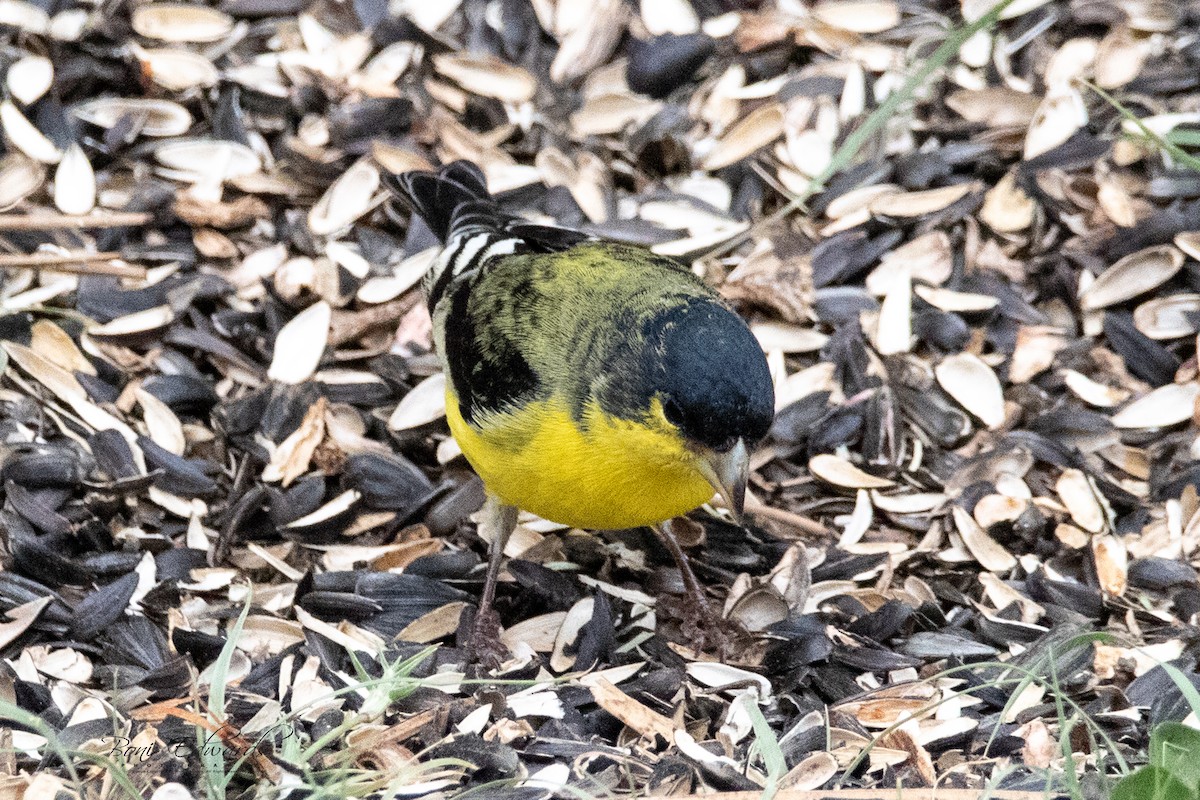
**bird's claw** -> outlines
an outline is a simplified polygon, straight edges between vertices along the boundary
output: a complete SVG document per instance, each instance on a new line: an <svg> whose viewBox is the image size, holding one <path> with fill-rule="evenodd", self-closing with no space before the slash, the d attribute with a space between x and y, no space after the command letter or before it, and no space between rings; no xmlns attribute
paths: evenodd
<svg viewBox="0 0 1200 800"><path fill-rule="evenodd" d="M465 644L468 663L478 665L484 672L493 672L497 670L509 652L500 639L501 627L500 618L494 609L489 608L476 613Z"/></svg>

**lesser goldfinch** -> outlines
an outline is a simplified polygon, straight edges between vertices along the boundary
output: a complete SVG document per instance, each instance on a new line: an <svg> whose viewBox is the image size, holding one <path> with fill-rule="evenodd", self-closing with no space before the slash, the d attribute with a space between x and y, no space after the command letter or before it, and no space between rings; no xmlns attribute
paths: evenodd
<svg viewBox="0 0 1200 800"><path fill-rule="evenodd" d="M504 545L520 508L555 522L581 528L618 529L658 524L698 507L718 492L737 515L741 512L747 480L749 448L766 434L774 415L773 383L761 347L743 320L685 265L638 247L594 240L577 231L534 224L504 212L489 194L481 170L461 160L437 170L389 176L385 184L420 216L446 245L424 280L436 347L447 379L446 406L449 428L486 487L499 533L492 541L489 565L474 632L480 636L499 625L491 608ZM683 559L677 544L669 540L673 556Z"/></svg>

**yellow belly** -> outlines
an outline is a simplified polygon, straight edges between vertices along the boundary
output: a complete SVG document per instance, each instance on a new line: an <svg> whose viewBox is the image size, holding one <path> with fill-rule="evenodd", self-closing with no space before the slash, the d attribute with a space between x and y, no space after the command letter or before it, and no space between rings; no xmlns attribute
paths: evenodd
<svg viewBox="0 0 1200 800"><path fill-rule="evenodd" d="M695 468L695 457L668 433L623 420L606 420L597 408L585 413L586 433L574 424L564 404L552 401L529 404L518 413L495 416L477 429L462 420L454 393L448 390L446 407L449 425L464 454L490 491L504 502L560 524L590 529L617 529L656 524L689 511L711 499L714 490Z"/></svg>

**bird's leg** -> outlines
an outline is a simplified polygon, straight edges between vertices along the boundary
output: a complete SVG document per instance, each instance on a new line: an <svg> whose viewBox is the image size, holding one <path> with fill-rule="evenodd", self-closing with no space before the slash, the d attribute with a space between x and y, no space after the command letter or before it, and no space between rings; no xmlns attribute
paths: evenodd
<svg viewBox="0 0 1200 800"><path fill-rule="evenodd" d="M518 509L489 494L484 507L479 527L486 527L491 533L488 564L481 597L467 646L477 658L498 664L505 651L499 640L500 625L498 616L493 607L497 584L506 544L517 524Z"/></svg>
<svg viewBox="0 0 1200 800"><path fill-rule="evenodd" d="M702 632L703 639L712 641L723 653L728 644L722 619L712 608L708 602L703 588L691 567L688 559L671 528L671 520L652 527L672 555L680 571L686 593L698 611L704 628Z"/></svg>

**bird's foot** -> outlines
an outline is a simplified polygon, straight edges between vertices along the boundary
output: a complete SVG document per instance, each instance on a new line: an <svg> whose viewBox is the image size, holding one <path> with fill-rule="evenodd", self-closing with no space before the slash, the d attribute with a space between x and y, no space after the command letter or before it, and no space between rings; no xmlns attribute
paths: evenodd
<svg viewBox="0 0 1200 800"><path fill-rule="evenodd" d="M683 644L696 653L710 653L723 661L736 656L743 648L746 632L736 622L722 617L706 599L687 593L683 595L660 598L660 606L667 616L676 619Z"/></svg>
<svg viewBox="0 0 1200 800"><path fill-rule="evenodd" d="M476 613L464 645L467 655L468 664L476 665L484 672L495 672L508 654L508 650L500 639L501 627L499 616L493 608L485 608Z"/></svg>
<svg viewBox="0 0 1200 800"><path fill-rule="evenodd" d="M680 536L684 534L691 543L696 544L703 538L703 528L685 518L677 518L654 528L660 539L671 554L679 571L684 590L682 597L672 598L665 603L668 614L677 618L686 645L697 653L714 650L722 660L729 656L735 642L746 634L737 623L726 619L712 607L706 596L704 588L696 576L680 543Z"/></svg>
<svg viewBox="0 0 1200 800"><path fill-rule="evenodd" d="M489 557L479 605L470 623L470 632L465 643L469 664L477 664L485 671L497 671L508 651L500 639L501 628L500 619L493 606L505 544L516 525L518 512L516 508L503 503L490 494L484 507L480 528L490 528Z"/></svg>

